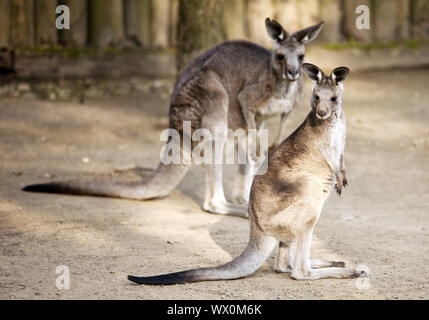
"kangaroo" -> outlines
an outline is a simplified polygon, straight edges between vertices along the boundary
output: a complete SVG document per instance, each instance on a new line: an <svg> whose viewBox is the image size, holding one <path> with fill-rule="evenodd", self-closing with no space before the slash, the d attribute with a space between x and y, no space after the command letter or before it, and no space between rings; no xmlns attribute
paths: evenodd
<svg viewBox="0 0 429 320"><path fill-rule="evenodd" d="M212 132L219 146L224 147L227 135L215 136L214 132L217 128L226 133L228 128L234 130L240 128L247 130L262 128L265 119L281 114L281 122L276 140L277 144L281 142L287 117L302 96L303 80L301 76L301 68L305 53L305 44L315 39L323 26L323 22L296 32L290 35L277 21L267 18L265 22L267 32L274 42L273 50L268 50L256 44L245 41L229 41L214 47L205 52L193 60L178 77L171 97L169 113L169 127L178 131L183 139L184 121L191 121L191 130L205 128ZM182 163L166 165L161 161L152 176L137 182L128 183L93 181L89 182L77 181L55 182L25 186L24 191L115 197L141 200L165 197L177 186L191 165ZM251 183L257 164L254 158L248 157L247 165L240 165L236 186L235 203L226 201L223 189L222 164L206 165L206 191L203 209L209 212L221 214L232 214L247 217L247 204ZM178 144L183 155L184 149L179 142L174 142Z"/></svg>
<svg viewBox="0 0 429 320"><path fill-rule="evenodd" d="M299 280L311 280L331 277L338 278L352 278L367 274L352 268L346 268L343 262L320 260L310 260L310 250L312 233L327 198L334 184L338 195L347 184L344 160L345 132L345 115L342 109L343 82L350 70L345 67L335 68L328 77L315 65L305 63L302 68L314 83L311 101L312 109L303 123L268 156L268 171L263 175L256 175L251 188L249 205L250 239L247 247L242 254L230 262L217 267L196 269L180 272L148 277L127 276L129 280L139 284L164 285L210 280L222 280L242 278L253 274L268 257L276 245L280 241L278 253L275 264L275 270L279 272L291 272L292 278Z"/></svg>

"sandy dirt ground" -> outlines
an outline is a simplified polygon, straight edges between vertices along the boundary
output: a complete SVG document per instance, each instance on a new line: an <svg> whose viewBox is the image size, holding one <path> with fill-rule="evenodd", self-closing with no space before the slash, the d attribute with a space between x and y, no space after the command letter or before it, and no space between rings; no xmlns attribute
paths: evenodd
<svg viewBox="0 0 429 320"><path fill-rule="evenodd" d="M154 168L159 160L160 141L159 134L167 125L168 98L149 93L136 97L88 100L82 105L78 101L58 102L26 98L2 98L0 104L0 299L428 299L429 245L429 89L429 70L394 70L396 71L352 74L345 84L344 108L348 119L348 135L346 157L350 185L340 198L332 194L315 229L312 251L312 257L342 260L351 265L360 264L368 267L371 274L369 282L335 279L296 282L287 274L278 274L273 271L274 253L254 275L246 279L157 287L134 285L126 280L128 274L149 275L223 263L238 255L246 246L248 238L248 221L242 218L209 214L200 209L204 193L204 175L201 167L194 167L171 195L165 199L142 202L114 199L25 193L20 190L25 184L86 176L110 175L126 178L136 178L140 168ZM70 267L70 290L59 290L56 286L56 268L59 264ZM307 103L293 112L288 124L289 133L296 128L310 110ZM233 167L227 167L226 194L231 194ZM307 82L307 96L311 85Z"/></svg>

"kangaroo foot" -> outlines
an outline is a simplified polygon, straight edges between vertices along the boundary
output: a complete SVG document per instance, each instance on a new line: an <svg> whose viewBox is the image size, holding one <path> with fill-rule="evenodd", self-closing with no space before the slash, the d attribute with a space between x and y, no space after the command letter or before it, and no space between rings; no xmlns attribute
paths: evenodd
<svg viewBox="0 0 429 320"><path fill-rule="evenodd" d="M217 201L219 202L210 201L203 204L203 210L212 213L228 215L233 215L245 218L249 217L248 216L248 210L247 206L236 204L230 203L226 201L224 202Z"/></svg>

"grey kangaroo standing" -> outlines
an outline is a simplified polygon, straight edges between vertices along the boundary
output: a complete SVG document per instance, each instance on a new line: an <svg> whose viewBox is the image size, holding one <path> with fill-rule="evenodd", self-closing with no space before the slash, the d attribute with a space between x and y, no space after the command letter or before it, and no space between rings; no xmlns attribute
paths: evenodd
<svg viewBox="0 0 429 320"><path fill-rule="evenodd" d="M256 44L245 41L229 41L212 48L193 60L179 76L171 97L169 116L169 127L177 130L183 139L183 121L191 121L192 130L206 128L211 132L218 145L223 146L227 138L226 133L228 128L234 130L240 128L247 130L261 128L265 119L281 114L280 129L276 140L277 144L281 142L287 117L302 95L303 81L301 75L301 67L305 52L305 44L315 39L322 27L323 22L289 35L280 24L267 18L265 22L268 35L274 40L274 49L270 51ZM138 182L128 183L93 181L89 182L77 181L55 182L26 186L23 191L77 194L125 198L143 200L167 196L181 180L191 165L183 164L174 164L166 165L161 162L151 177ZM249 157L246 165L240 165L236 186L237 191L234 197L238 203L234 204L226 201L223 190L222 165L215 164L206 166L206 192L203 209L209 212L247 216L247 207L242 203L247 201L256 164L253 158ZM214 131L219 128L225 135L215 137Z"/></svg>
<svg viewBox="0 0 429 320"><path fill-rule="evenodd" d="M274 269L279 272L290 272L293 278L299 280L327 278L351 278L366 274L353 268L344 268L344 263L331 261L310 259L310 249L313 230L333 186L339 195L347 184L344 161L345 131L345 117L342 107L343 82L350 70L345 67L335 68L328 77L317 67L311 64L304 64L303 69L314 83L311 101L312 110L300 127L268 156L268 171L263 175L256 175L251 188L249 207L250 235L248 246L241 255L228 263L217 267L197 269L150 277L127 277L133 282L152 285L171 284L210 280L233 279L249 276L257 270L267 258L280 240L279 249Z"/></svg>

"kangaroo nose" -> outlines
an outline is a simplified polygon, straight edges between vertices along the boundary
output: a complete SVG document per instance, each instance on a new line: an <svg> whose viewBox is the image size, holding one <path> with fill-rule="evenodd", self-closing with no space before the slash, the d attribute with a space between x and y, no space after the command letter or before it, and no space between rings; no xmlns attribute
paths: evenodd
<svg viewBox="0 0 429 320"><path fill-rule="evenodd" d="M327 112L322 110L319 110L318 113L318 115L322 117L326 116Z"/></svg>
<svg viewBox="0 0 429 320"><path fill-rule="evenodd" d="M288 75L294 78L295 77L298 75L298 70L292 70L288 69L287 71Z"/></svg>
<svg viewBox="0 0 429 320"><path fill-rule="evenodd" d="M294 80L298 79L299 75L300 74L298 69L287 69L287 73L288 77L290 80Z"/></svg>

